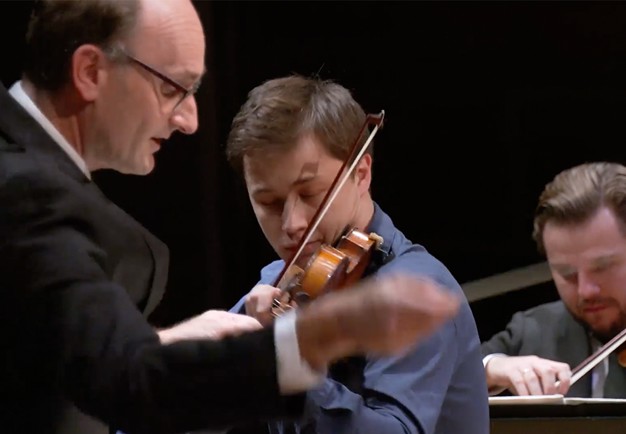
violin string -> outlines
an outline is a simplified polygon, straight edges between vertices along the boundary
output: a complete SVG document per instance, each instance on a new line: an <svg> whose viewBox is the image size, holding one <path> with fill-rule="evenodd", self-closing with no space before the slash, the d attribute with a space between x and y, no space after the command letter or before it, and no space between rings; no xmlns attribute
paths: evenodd
<svg viewBox="0 0 626 434"><path fill-rule="evenodd" d="M270 312L273 318L277 318L280 314L284 314L287 310L284 306L287 306L275 298L272 303L272 308ZM280 311L277 314L276 311Z"/></svg>
<svg viewBox="0 0 626 434"><path fill-rule="evenodd" d="M298 257L317 228L332 204L341 189L365 152L369 146L379 128L376 124L365 143L361 148L359 152L344 175L341 180L333 190L321 211L317 219L313 223L304 240L300 242L300 246L294 256L294 259Z"/></svg>

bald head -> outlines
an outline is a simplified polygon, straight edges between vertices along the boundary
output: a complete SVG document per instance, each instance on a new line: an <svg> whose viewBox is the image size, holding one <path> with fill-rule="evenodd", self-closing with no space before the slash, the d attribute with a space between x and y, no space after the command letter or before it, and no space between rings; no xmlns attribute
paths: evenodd
<svg viewBox="0 0 626 434"><path fill-rule="evenodd" d="M195 8L190 0L140 0L140 7L136 27L128 42L128 46L131 51L154 65L158 65L169 71L173 71L181 81L190 85L199 79L204 72L205 38L202 24Z"/></svg>

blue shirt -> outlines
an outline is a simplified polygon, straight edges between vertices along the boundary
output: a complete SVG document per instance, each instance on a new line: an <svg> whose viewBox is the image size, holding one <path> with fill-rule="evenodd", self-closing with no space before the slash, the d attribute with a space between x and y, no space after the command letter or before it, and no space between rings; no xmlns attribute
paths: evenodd
<svg viewBox="0 0 626 434"><path fill-rule="evenodd" d="M479 339L474 318L468 303L464 302L455 318L447 323L428 339L420 343L402 357L356 357L343 360L330 367L328 377L321 386L308 392L305 412L301 420L270 422L269 427L270 433L369 434L415 433L432 434L489 434L488 395ZM460 286L445 266L422 247L409 241L394 225L390 218L376 203L374 216L366 232L374 232L383 237L380 259L373 261L371 273L381 274L396 270L428 276L458 294L463 294ZM272 284L284 266L283 260L273 262L262 269L259 283ZM245 313L244 296L230 311Z"/></svg>

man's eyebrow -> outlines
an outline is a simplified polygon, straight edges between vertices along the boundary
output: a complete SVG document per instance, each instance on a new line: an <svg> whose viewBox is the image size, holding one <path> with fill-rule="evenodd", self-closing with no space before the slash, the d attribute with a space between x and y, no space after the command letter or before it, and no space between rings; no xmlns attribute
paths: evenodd
<svg viewBox="0 0 626 434"><path fill-rule="evenodd" d="M603 265L609 263L614 260L615 260L618 255L618 254L614 253L610 253L608 254L599 256L599 257L594 258L592 262L593 262L594 265L599 265L597 264Z"/></svg>
<svg viewBox="0 0 626 434"><path fill-rule="evenodd" d="M303 166L300 175L294 182L293 185L301 185L314 179L317 175L318 163L308 163ZM252 190L251 195L254 196L261 194L273 193L272 189L265 187L260 187Z"/></svg>
<svg viewBox="0 0 626 434"><path fill-rule="evenodd" d="M599 265L603 265L611 262L618 257L618 253L610 253L596 257L591 260L591 263L596 266ZM549 266L561 272L566 271L575 271L577 268L567 263L551 262Z"/></svg>
<svg viewBox="0 0 626 434"><path fill-rule="evenodd" d="M207 70L206 65L200 75L190 71L181 72L179 80L181 84L186 83L192 83L192 85L199 83L204 79L207 74L208 70Z"/></svg>

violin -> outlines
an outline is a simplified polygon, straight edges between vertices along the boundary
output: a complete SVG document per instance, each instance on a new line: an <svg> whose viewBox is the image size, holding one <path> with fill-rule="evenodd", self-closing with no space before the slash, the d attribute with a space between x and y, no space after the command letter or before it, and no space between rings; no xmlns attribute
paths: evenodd
<svg viewBox="0 0 626 434"><path fill-rule="evenodd" d="M312 300L327 292L350 286L361 278L372 258L373 252L381 246L383 238L374 233L367 234L355 228L347 228L339 239L333 245L321 244L302 269L296 264L305 246L334 201L342 187L349 178L377 132L383 126L384 110L377 115L368 114L362 127L339 171L298 244L295 253L285 265L273 284L277 288L281 289L281 295L272 302L271 315L276 317L295 306ZM359 146L369 125L373 125L373 129L365 141Z"/></svg>
<svg viewBox="0 0 626 434"><path fill-rule="evenodd" d="M624 329L590 356L573 369L570 381L570 386L572 385L612 353L617 352L617 359L620 366L626 368L626 329ZM555 386L559 387L560 381L557 381Z"/></svg>

